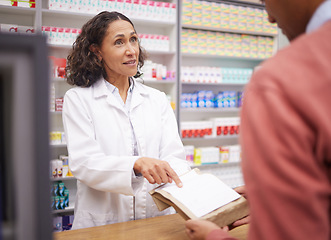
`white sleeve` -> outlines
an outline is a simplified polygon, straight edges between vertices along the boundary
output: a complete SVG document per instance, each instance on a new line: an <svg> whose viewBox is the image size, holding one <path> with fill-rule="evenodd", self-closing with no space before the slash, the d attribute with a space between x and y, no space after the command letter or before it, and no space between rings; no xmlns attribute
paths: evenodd
<svg viewBox="0 0 331 240"><path fill-rule="evenodd" d="M79 94L75 91L71 91L69 90L64 97L63 116L63 123L67 139L67 144L69 156L69 166L74 176L79 180L90 187L97 190L129 195L134 195L142 186L144 179L141 177L136 177L133 172L133 166L138 157L139 156L109 156L104 153L95 137L94 127L88 110Z"/></svg>

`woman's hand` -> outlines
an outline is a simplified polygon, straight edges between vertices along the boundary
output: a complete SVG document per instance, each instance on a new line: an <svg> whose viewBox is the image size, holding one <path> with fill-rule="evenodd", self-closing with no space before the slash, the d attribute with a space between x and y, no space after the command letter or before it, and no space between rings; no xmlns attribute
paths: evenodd
<svg viewBox="0 0 331 240"><path fill-rule="evenodd" d="M212 222L205 220L187 220L185 224L186 228L186 233L191 240L201 240L205 239L208 234L212 231L216 229L221 229L217 225ZM226 231L228 230L226 226L224 229Z"/></svg>
<svg viewBox="0 0 331 240"><path fill-rule="evenodd" d="M172 181L174 181L178 187L182 187L182 183L175 171L171 168L168 162L152 158L144 157L137 159L134 165L134 170L135 174L139 174L140 173L147 179L149 183L153 184L158 183L156 184L167 183L172 183Z"/></svg>

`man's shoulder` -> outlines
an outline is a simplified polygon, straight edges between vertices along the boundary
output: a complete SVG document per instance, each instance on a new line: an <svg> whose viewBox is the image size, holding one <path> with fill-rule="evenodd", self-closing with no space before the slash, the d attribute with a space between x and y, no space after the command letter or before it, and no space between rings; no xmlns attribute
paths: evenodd
<svg viewBox="0 0 331 240"><path fill-rule="evenodd" d="M331 44L329 43L331 38L331 20L317 30L309 34L304 34L300 36L296 39L291 42L291 44L278 51L273 57L269 59L263 64L262 63L263 68L273 72L274 71L281 72L285 74L296 74L295 68L299 68L304 71L315 71L314 66L319 65L323 63L329 62L331 65Z"/></svg>

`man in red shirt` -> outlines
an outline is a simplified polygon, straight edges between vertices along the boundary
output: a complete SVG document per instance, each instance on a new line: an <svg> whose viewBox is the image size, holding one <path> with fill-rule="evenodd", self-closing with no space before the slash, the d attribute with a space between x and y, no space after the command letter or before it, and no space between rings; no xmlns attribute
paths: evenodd
<svg viewBox="0 0 331 240"><path fill-rule="evenodd" d="M245 91L245 97L241 115L241 142L243 153L242 167L246 186L246 192L250 207L250 222L247 240L304 240L308 239L331 240L331 43L331 0L264 0L269 17L269 21L278 25L291 42L290 46L281 50L272 58L264 62L254 74ZM190 239L232 239L225 230L219 228L211 222L188 220L186 224L186 231Z"/></svg>

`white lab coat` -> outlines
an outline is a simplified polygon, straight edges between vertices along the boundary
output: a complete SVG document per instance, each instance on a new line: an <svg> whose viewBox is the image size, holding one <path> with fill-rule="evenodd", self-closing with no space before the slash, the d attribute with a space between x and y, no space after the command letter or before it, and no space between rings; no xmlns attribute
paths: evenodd
<svg viewBox="0 0 331 240"><path fill-rule="evenodd" d="M160 213L148 192L156 186L148 183L143 177L136 177L133 172L133 166L135 161L142 156L155 158L168 161L171 166L179 175L184 173L190 169L185 160L185 152L179 136L175 116L164 93L135 81L130 110L130 119L112 93L108 90L104 79L101 79L89 88L78 87L70 89L64 96L63 121L68 144L69 162L70 169L77 179L77 192L75 204L75 214L73 229L83 228L163 215L169 213L170 208ZM133 127L137 142L139 156L132 156L131 122Z"/></svg>

